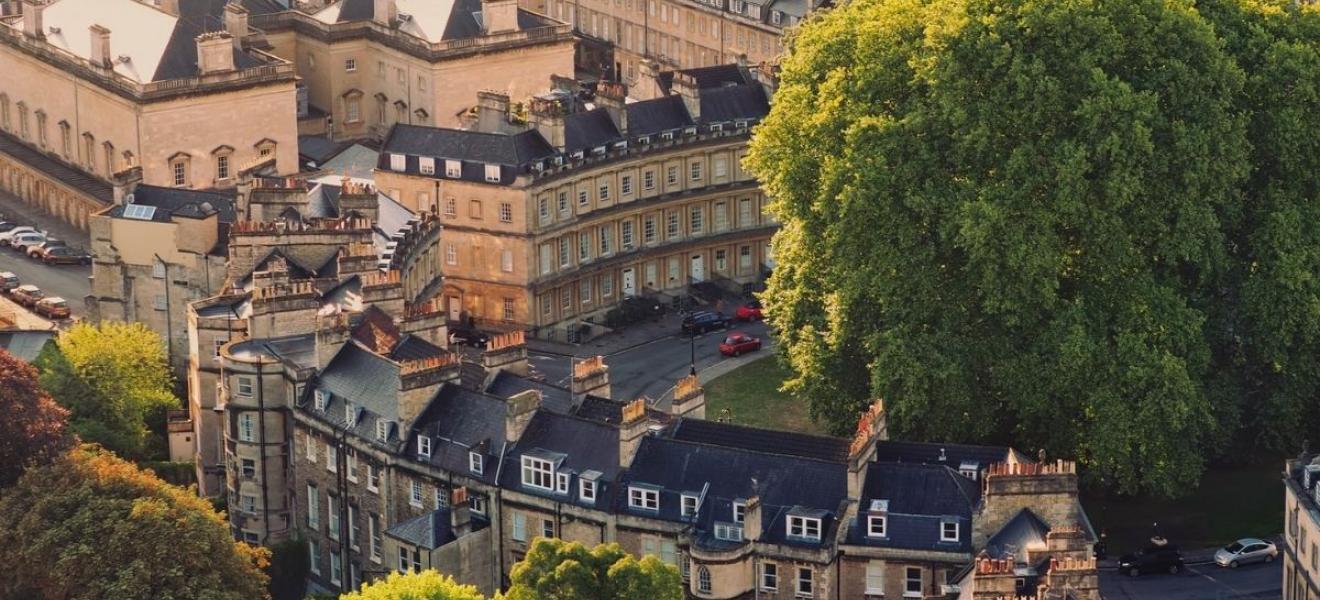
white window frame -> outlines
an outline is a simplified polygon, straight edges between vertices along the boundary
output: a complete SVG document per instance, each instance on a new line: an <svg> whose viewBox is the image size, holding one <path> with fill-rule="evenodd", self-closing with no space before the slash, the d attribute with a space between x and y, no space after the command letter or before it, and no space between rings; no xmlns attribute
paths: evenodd
<svg viewBox="0 0 1320 600"><path fill-rule="evenodd" d="M418 157L419 165L419 173L423 175L435 175L435 159L430 157Z"/></svg>
<svg viewBox="0 0 1320 600"><path fill-rule="evenodd" d="M581 502L594 504L596 501L596 481L588 479L583 479L579 478L579 498Z"/></svg>
<svg viewBox="0 0 1320 600"><path fill-rule="evenodd" d="M872 515L868 517L867 537L877 537L882 538L887 536L887 516Z"/></svg>
<svg viewBox="0 0 1320 600"><path fill-rule="evenodd" d="M427 436L419 435L417 439L417 455L430 458L431 454L431 439Z"/></svg>
<svg viewBox="0 0 1320 600"><path fill-rule="evenodd" d="M484 474L484 455L474 451L469 453L469 469L472 473L479 474Z"/></svg>
<svg viewBox="0 0 1320 600"><path fill-rule="evenodd" d="M510 249L502 249L500 256L501 270L502 272L511 273L514 269L514 264L512 252Z"/></svg>
<svg viewBox="0 0 1320 600"><path fill-rule="evenodd" d="M389 435L389 429L390 421L378 420L376 430L376 438L378 442L384 442L388 441Z"/></svg>
<svg viewBox="0 0 1320 600"><path fill-rule="evenodd" d="M903 598L920 598L923 596L924 584L924 573L922 569L918 567L905 567L904 574ZM914 582L918 585L915 591L909 589ZM916 575L915 580L912 575L915 571Z"/></svg>
<svg viewBox="0 0 1320 600"><path fill-rule="evenodd" d="M307 486L307 511L306 520L308 528L315 531L319 531L319 495L318 488L314 485L309 483Z"/></svg>
<svg viewBox="0 0 1320 600"><path fill-rule="evenodd" d="M379 469L372 463L368 462L367 467L367 474L366 489L372 492L379 493Z"/></svg>
<svg viewBox="0 0 1320 600"><path fill-rule="evenodd" d="M796 570L795 585L795 595L799 597L814 597L814 572L811 568L798 566Z"/></svg>
<svg viewBox="0 0 1320 600"><path fill-rule="evenodd" d="M569 489L569 482L570 478L568 473L558 472L555 476L555 492L561 494L567 494Z"/></svg>
<svg viewBox="0 0 1320 600"><path fill-rule="evenodd" d="M698 592L704 594L709 594L712 590L712 584L710 570L705 566L703 565L698 567L697 588Z"/></svg>
<svg viewBox="0 0 1320 600"><path fill-rule="evenodd" d="M513 212L512 203L508 202L500 202L499 209L500 221L504 223L513 223Z"/></svg>
<svg viewBox="0 0 1320 600"><path fill-rule="evenodd" d="M239 441L246 442L256 442L256 417L254 414L245 412L238 415L237 432Z"/></svg>
<svg viewBox="0 0 1320 600"><path fill-rule="evenodd" d="M380 517L373 513L369 513L368 523L369 535L369 556L371 561L377 564L382 563L382 557L381 548L383 544L383 539L381 538Z"/></svg>
<svg viewBox="0 0 1320 600"><path fill-rule="evenodd" d="M397 172L404 172L406 169L406 155L401 154L390 153L390 170Z"/></svg>
<svg viewBox="0 0 1320 600"><path fill-rule="evenodd" d="M316 463L319 452L317 445L317 440L310 433L305 436L305 454L308 461L312 463Z"/></svg>
<svg viewBox="0 0 1320 600"><path fill-rule="evenodd" d="M486 164L484 167L484 178L486 182L498 183L501 179L500 174L500 169L499 165Z"/></svg>
<svg viewBox="0 0 1320 600"><path fill-rule="evenodd" d="M740 525L745 523L746 503L742 501L736 501L732 503L732 521Z"/></svg>
<svg viewBox="0 0 1320 600"><path fill-rule="evenodd" d="M236 376L235 395L241 397L252 397L254 390L254 382L251 376Z"/></svg>
<svg viewBox="0 0 1320 600"><path fill-rule="evenodd" d="M522 471L522 482L524 486L547 491L554 491L554 464L550 461L529 456L523 456L521 461ZM543 477L544 483L540 482Z"/></svg>
<svg viewBox="0 0 1320 600"><path fill-rule="evenodd" d="M762 563L761 568L759 586L762 591L768 591L772 592L777 591L778 574L777 563Z"/></svg>
<svg viewBox="0 0 1320 600"><path fill-rule="evenodd" d="M680 515L685 518L695 517L697 513L699 497L691 494L681 494L680 499Z"/></svg>
<svg viewBox="0 0 1320 600"><path fill-rule="evenodd" d="M657 490L629 486L629 507L642 510L655 511L659 511L659 494Z"/></svg>
<svg viewBox="0 0 1320 600"><path fill-rule="evenodd" d="M345 61L345 72L355 72L357 69L356 61L355 58L347 58Z"/></svg>
<svg viewBox="0 0 1320 600"><path fill-rule="evenodd" d="M409 504L416 508L422 508L422 485L416 480L414 479L410 481L410 487Z"/></svg>
<svg viewBox="0 0 1320 600"><path fill-rule="evenodd" d="M326 442L325 446L326 468L328 472L337 472L337 449L332 443Z"/></svg>
<svg viewBox="0 0 1320 600"><path fill-rule="evenodd" d="M460 178L462 174L462 169L461 162L456 160L445 160L445 176L449 178Z"/></svg>
<svg viewBox="0 0 1320 600"><path fill-rule="evenodd" d="M308 548L310 564L310 572L317 575L320 575L319 550L317 543L314 539L308 539Z"/></svg>
<svg viewBox="0 0 1320 600"><path fill-rule="evenodd" d="M866 564L865 581L865 593L869 595L884 595L884 572L885 566L883 562L871 561Z"/></svg>
<svg viewBox="0 0 1320 600"><path fill-rule="evenodd" d="M527 542L526 517L523 513L517 512L512 512L511 517L511 537L514 541L523 542Z"/></svg>
<svg viewBox="0 0 1320 600"><path fill-rule="evenodd" d="M786 535L791 538L801 539L818 542L821 540L821 534L822 522L820 518L794 515L789 515L786 520ZM794 533L796 529L799 533Z"/></svg>
<svg viewBox="0 0 1320 600"><path fill-rule="evenodd" d="M945 520L941 522L941 542L959 542L960 524L956 521ZM949 534L950 525L952 528L952 535Z"/></svg>
<svg viewBox="0 0 1320 600"><path fill-rule="evenodd" d="M324 412L327 408L330 394L320 389L314 389L314 406L317 411Z"/></svg>

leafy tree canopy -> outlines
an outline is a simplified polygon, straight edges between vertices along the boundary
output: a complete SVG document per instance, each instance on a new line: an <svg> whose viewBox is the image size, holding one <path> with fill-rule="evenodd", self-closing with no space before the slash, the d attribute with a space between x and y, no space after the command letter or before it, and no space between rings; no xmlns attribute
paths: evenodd
<svg viewBox="0 0 1320 600"><path fill-rule="evenodd" d="M458 584L451 576L441 574L433 569L419 572L404 574L392 572L385 579L364 584L360 591L342 595L339 600L483 600L482 596L475 586Z"/></svg>
<svg viewBox="0 0 1320 600"><path fill-rule="evenodd" d="M139 323L104 322L98 325L79 324L59 336L55 347L48 347L36 361L41 373L41 383L61 405L69 409L71 425L83 440L99 444L126 457L140 459L161 455L164 445L161 431L153 437L150 426L163 426L165 411L181 406L171 391L171 377L162 338Z"/></svg>
<svg viewBox="0 0 1320 600"><path fill-rule="evenodd" d="M602 544L590 549L579 543L553 539L539 538L533 544L523 561L514 566L511 575L512 584L503 600L629 600L641 598L656 600L680 600L683 596L682 586L677 569L650 555L639 560L623 551L617 544Z"/></svg>
<svg viewBox="0 0 1320 600"><path fill-rule="evenodd" d="M155 476L93 446L83 446L48 465L31 469L0 500L0 558L7 566L7 576L0 579L0 597L105 600L123 598L242 600L266 597L266 577L261 570L267 561L268 551L232 540L227 521L192 491L166 484Z"/></svg>
<svg viewBox="0 0 1320 600"><path fill-rule="evenodd" d="M811 402L812 415L844 434L871 397L885 396L895 434L922 439L1011 443L1080 458L1090 476L1123 491L1174 495L1196 484L1208 454L1257 445L1278 450L1300 442L1302 424L1318 422L1314 398L1320 378L1314 358L1320 342L1320 203L1316 203L1320 114L1313 109L1320 86L1317 11L1282 0L855 0L811 19L792 39L771 113L756 131L748 162L773 200L770 209L784 224L774 243L778 265L766 292L770 320L782 336L781 355L796 373L785 389Z"/></svg>
<svg viewBox="0 0 1320 600"><path fill-rule="evenodd" d="M39 386L36 369L4 350L0 350L0 415L5 415L0 421L0 489L12 485L29 465L48 463L70 447L74 440L67 430L68 412L53 401Z"/></svg>

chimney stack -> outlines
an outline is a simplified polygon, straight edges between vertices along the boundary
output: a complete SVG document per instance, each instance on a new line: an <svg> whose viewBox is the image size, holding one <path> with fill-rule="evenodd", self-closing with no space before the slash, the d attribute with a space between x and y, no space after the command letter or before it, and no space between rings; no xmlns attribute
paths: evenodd
<svg viewBox="0 0 1320 600"><path fill-rule="evenodd" d="M626 135L628 127L626 105L627 87L624 83L603 81L597 84L596 101L597 106L605 109L619 132Z"/></svg>
<svg viewBox="0 0 1320 600"><path fill-rule="evenodd" d="M110 45L110 30L98 24L94 24L89 27L90 39L91 43L89 60L94 66L104 68L111 68L113 64Z"/></svg>
<svg viewBox="0 0 1320 600"><path fill-rule="evenodd" d="M248 35L249 29L249 13L247 9L237 2L232 0L225 6L224 13L224 21L225 29L233 39L235 47L240 47L244 38Z"/></svg>
<svg viewBox="0 0 1320 600"><path fill-rule="evenodd" d="M37 39L45 39L45 33L43 15L45 4L34 0L23 0L22 5L22 11L24 26L24 33L29 37Z"/></svg>
<svg viewBox="0 0 1320 600"><path fill-rule="evenodd" d="M157 0L157 7L164 12L176 17L180 15L179 6L179 0Z"/></svg>
<svg viewBox="0 0 1320 600"><path fill-rule="evenodd" d="M374 0L373 20L389 27L393 27L398 17L397 0Z"/></svg>
<svg viewBox="0 0 1320 600"><path fill-rule="evenodd" d="M746 502L744 512L743 535L744 539L750 542L757 542L762 532L762 509L759 494L750 498Z"/></svg>
<svg viewBox="0 0 1320 600"><path fill-rule="evenodd" d="M529 113L531 122L549 144L557 149L562 150L565 146L565 121L568 111L567 106L558 97L536 97L532 99Z"/></svg>
<svg viewBox="0 0 1320 600"><path fill-rule="evenodd" d="M142 168L139 166L134 166L114 174L113 191L113 199L115 204L120 205L125 203L125 198L135 192L136 188L142 181Z"/></svg>
<svg viewBox="0 0 1320 600"><path fill-rule="evenodd" d="M199 72L204 75L235 70L233 40L228 32L213 32L200 35L196 38Z"/></svg>
<svg viewBox="0 0 1320 600"><path fill-rule="evenodd" d="M680 72L674 72L671 87L672 92L678 94L682 99L684 104L694 123L700 121L700 95L698 86L695 78L690 75Z"/></svg>
<svg viewBox="0 0 1320 600"><path fill-rule="evenodd" d="M453 490L449 509L451 521L451 528L456 538L461 538L472 531L471 514L468 491L466 487L458 487Z"/></svg>
<svg viewBox="0 0 1320 600"><path fill-rule="evenodd" d="M646 413L647 402L645 398L639 398L624 406L619 431L619 467L628 468L636 454L644 437L648 430L649 423Z"/></svg>
<svg viewBox="0 0 1320 600"><path fill-rule="evenodd" d="M504 33L518 30L518 5L517 0L482 0L482 8L481 12L482 18L483 33L488 34Z"/></svg>
<svg viewBox="0 0 1320 600"><path fill-rule="evenodd" d="M506 400L506 441L510 443L516 442L522 435L541 403L541 393L536 390L527 390L512 396Z"/></svg>
<svg viewBox="0 0 1320 600"><path fill-rule="evenodd" d="M639 75L635 85L632 90L634 98L641 100L649 100L666 96L659 82L659 72L657 63L651 59L641 59L640 64Z"/></svg>
<svg viewBox="0 0 1320 600"><path fill-rule="evenodd" d="M478 107L477 130L482 132L491 133L503 132L509 123L510 103L510 98L507 93L489 90L478 91Z"/></svg>

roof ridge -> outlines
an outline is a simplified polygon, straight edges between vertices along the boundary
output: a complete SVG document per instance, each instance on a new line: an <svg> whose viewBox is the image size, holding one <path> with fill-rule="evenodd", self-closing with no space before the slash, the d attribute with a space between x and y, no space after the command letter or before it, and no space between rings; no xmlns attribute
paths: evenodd
<svg viewBox="0 0 1320 600"><path fill-rule="evenodd" d="M795 454L786 454L774 452L751 449L738 446L726 445L690 440L682 440L674 438L670 436L648 436L655 439L677 443L688 444L710 448L715 448L761 455L803 460L830 465L843 466L845 462L812 457L808 457Z"/></svg>

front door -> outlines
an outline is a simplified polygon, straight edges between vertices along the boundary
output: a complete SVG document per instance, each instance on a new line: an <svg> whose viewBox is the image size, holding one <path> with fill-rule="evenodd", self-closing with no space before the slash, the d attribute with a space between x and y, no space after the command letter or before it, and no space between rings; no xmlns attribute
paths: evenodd
<svg viewBox="0 0 1320 600"><path fill-rule="evenodd" d="M635 296L636 290L635 273L632 268L627 268L622 271L622 290L624 297L631 297Z"/></svg>
<svg viewBox="0 0 1320 600"><path fill-rule="evenodd" d="M691 268L690 272L692 280L695 282L699 282L704 281L705 277L704 270L704 256L701 254L694 254L691 258Z"/></svg>
<svg viewBox="0 0 1320 600"><path fill-rule="evenodd" d="M459 297L455 296L448 296L448 313L449 311L448 320L458 322L461 317L461 302Z"/></svg>

